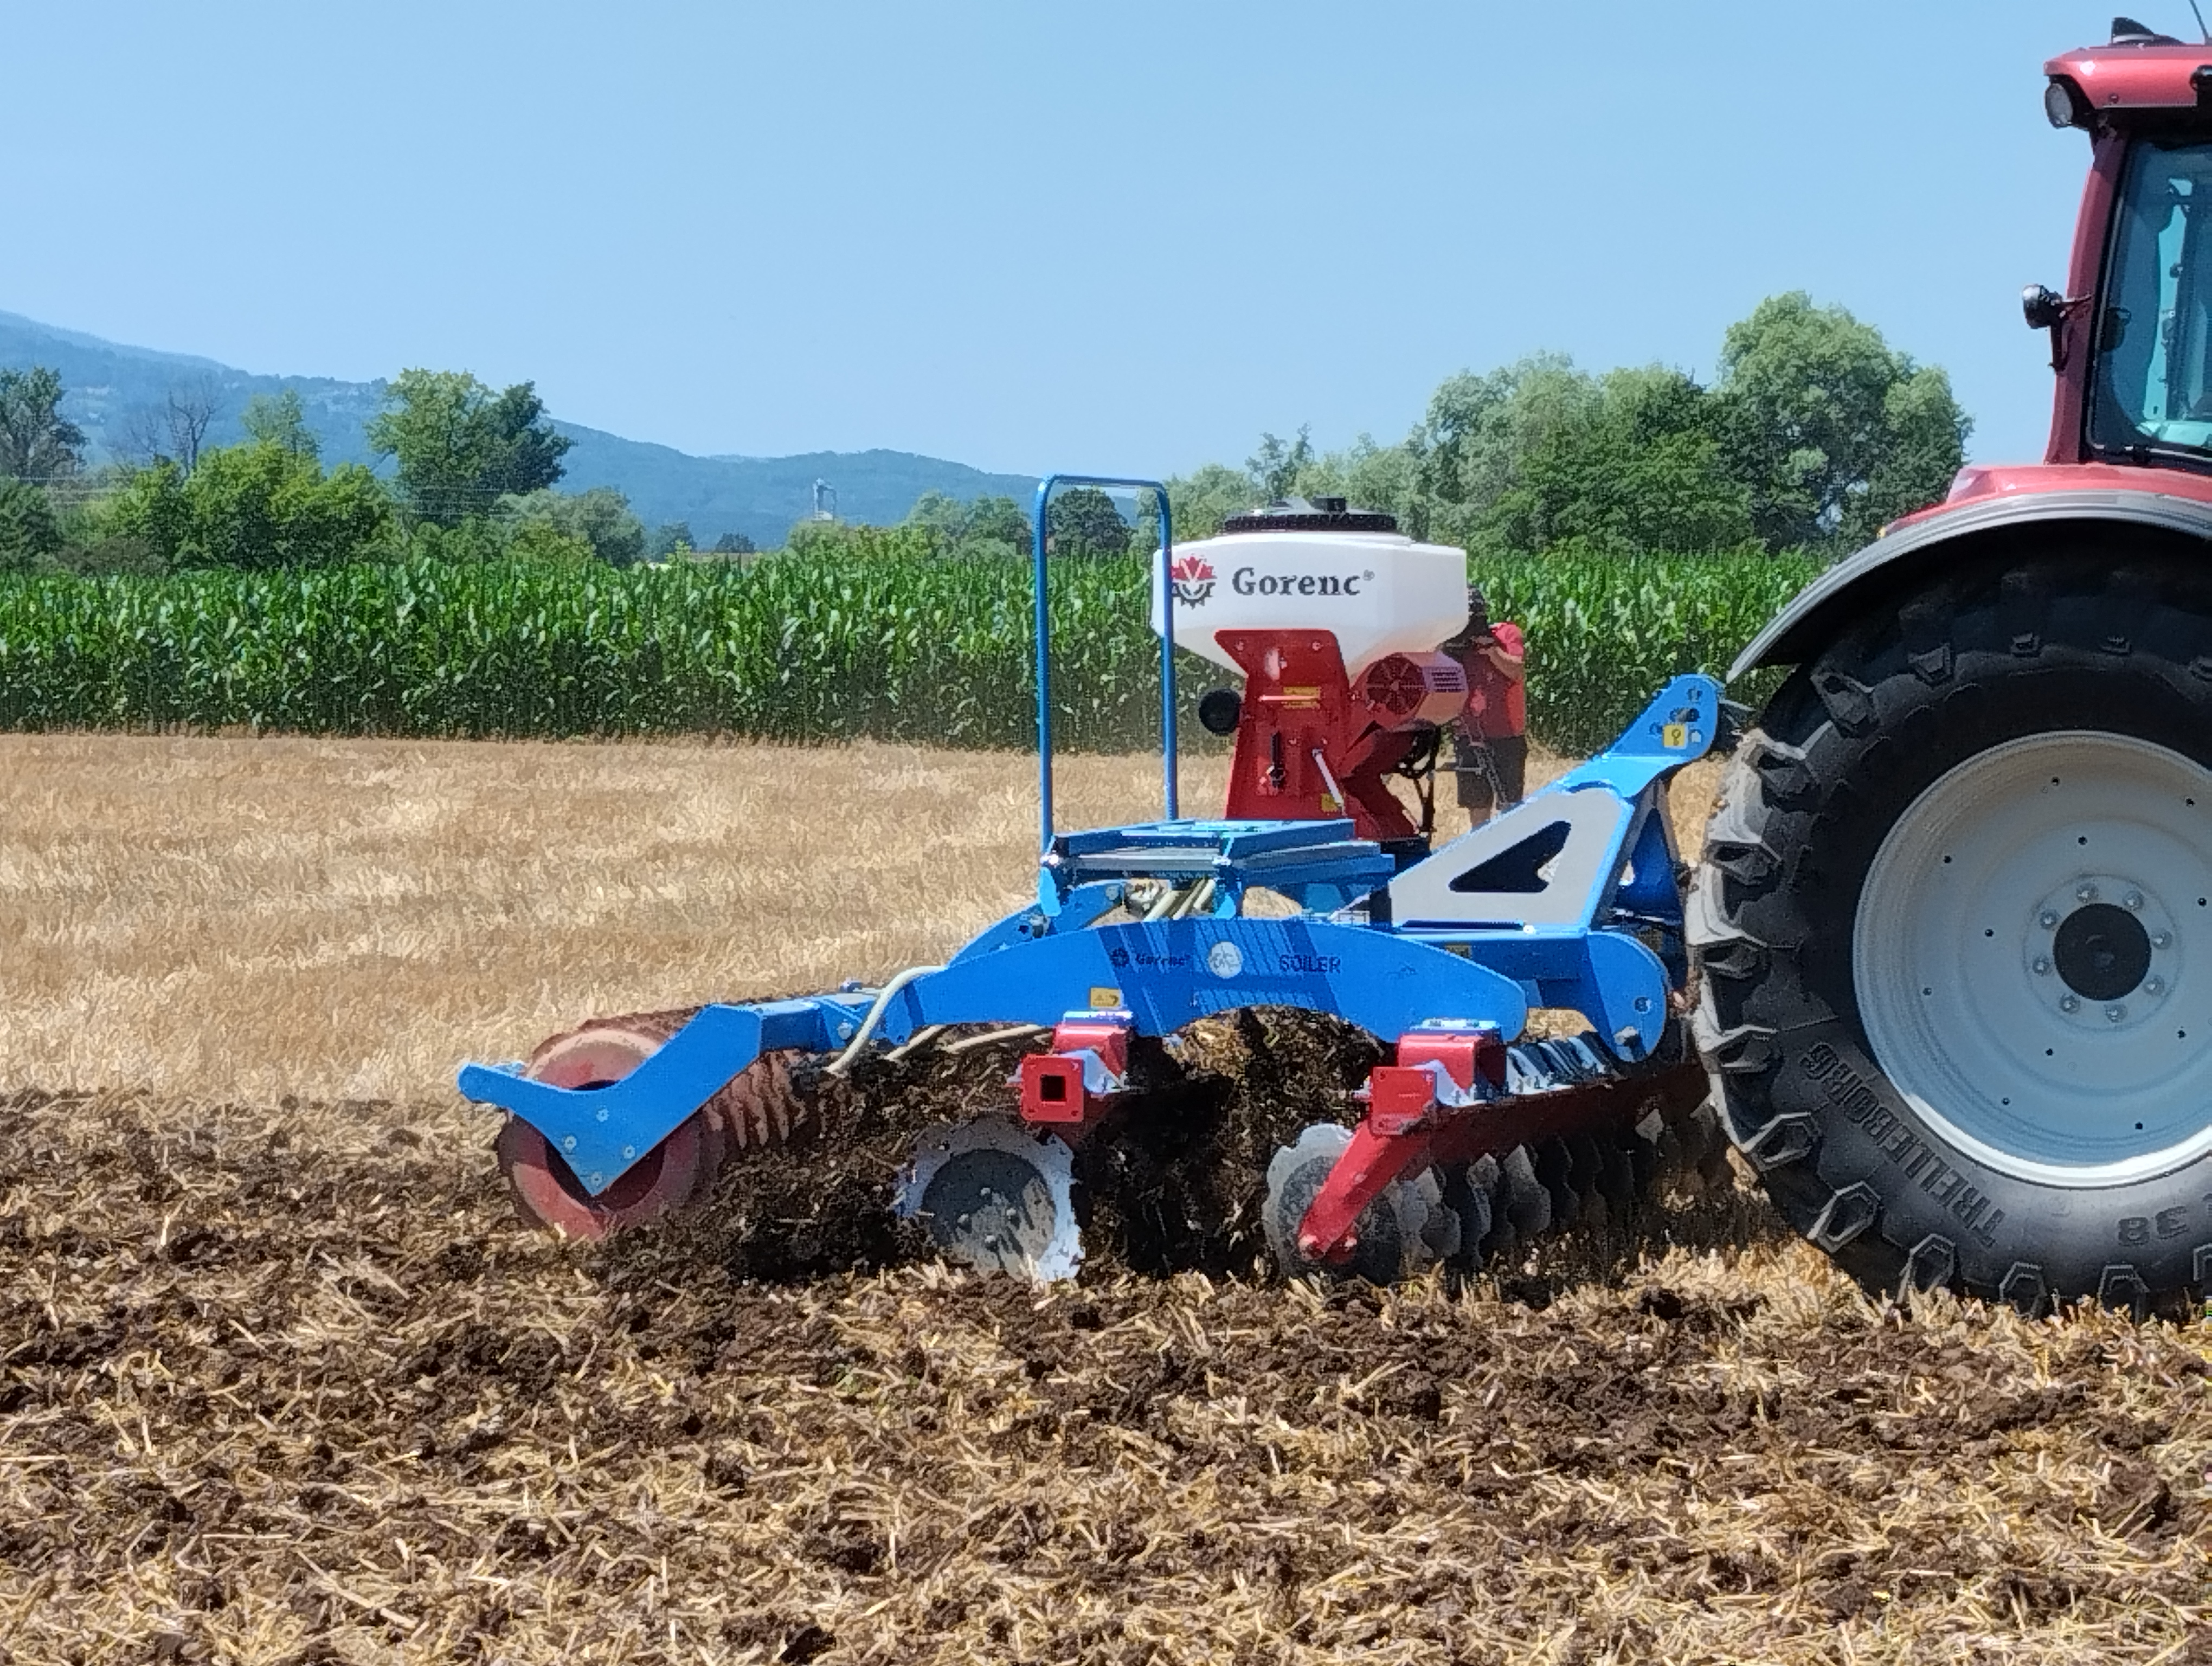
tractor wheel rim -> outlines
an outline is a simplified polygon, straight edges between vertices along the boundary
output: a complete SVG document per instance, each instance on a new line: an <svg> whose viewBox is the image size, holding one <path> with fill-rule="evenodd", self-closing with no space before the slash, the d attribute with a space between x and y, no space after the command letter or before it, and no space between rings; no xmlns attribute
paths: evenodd
<svg viewBox="0 0 2212 1666"><path fill-rule="evenodd" d="M1939 1134L1992 1169L2021 1178L2081 1189L2128 1183L2167 1172L2212 1151L2212 772L2166 748L2114 733L2066 730L2008 741L1959 764L1925 789L1892 827L1867 875L1855 921L1852 969L1861 1019L1874 1059L1911 1108Z"/></svg>

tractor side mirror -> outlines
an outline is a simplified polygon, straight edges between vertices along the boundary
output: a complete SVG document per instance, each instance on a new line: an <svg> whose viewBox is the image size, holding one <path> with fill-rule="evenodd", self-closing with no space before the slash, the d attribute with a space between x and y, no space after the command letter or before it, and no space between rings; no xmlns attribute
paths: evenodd
<svg viewBox="0 0 2212 1666"><path fill-rule="evenodd" d="M2025 287L2021 297L2023 314L2029 327L2049 331L2051 342L2051 367L2055 373L2063 369L2065 349L2063 327L2067 304L2063 297L2039 283Z"/></svg>
<svg viewBox="0 0 2212 1666"><path fill-rule="evenodd" d="M2023 289L2021 299L2025 319L2029 328L2041 330L2055 329L2063 320L2064 303L2063 297L2041 284L2033 284Z"/></svg>

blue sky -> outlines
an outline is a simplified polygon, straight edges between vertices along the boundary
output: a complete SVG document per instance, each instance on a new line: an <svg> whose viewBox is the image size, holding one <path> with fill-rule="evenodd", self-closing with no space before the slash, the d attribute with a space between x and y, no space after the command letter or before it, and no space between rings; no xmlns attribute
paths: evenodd
<svg viewBox="0 0 2212 1666"><path fill-rule="evenodd" d="M1982 459L2040 454L2050 376L2017 308L2021 284L2061 282L2087 143L2041 116L2042 60L2106 33L2111 5L1865 0L1852 3L107 3L93 9L0 0L11 147L0 311L264 371L368 378L416 364L535 381L561 416L694 452L763 454L887 446L1009 471L1179 471L1309 422L1320 444L1401 435L1443 375L1555 348L1591 368L1657 360L1709 375L1725 327L1770 292L1802 287L1877 324L1895 344L1953 373ZM2153 26L2192 33L2185 3L2137 8Z"/></svg>

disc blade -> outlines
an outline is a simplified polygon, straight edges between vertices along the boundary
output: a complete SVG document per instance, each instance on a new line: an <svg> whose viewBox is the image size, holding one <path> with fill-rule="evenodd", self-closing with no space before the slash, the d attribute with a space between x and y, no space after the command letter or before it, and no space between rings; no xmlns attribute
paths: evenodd
<svg viewBox="0 0 2212 1666"><path fill-rule="evenodd" d="M1083 1255L1073 1203L1072 1152L1057 1137L1038 1137L1011 1122L994 1117L931 1131L924 1135L894 1202L899 1216L922 1221L939 1250L951 1259L1041 1284L1074 1277Z"/></svg>
<svg viewBox="0 0 2212 1666"><path fill-rule="evenodd" d="M1432 1168L1395 1182L1363 1210L1354 1227L1356 1242L1347 1260L1329 1264L1308 1259L1297 1244L1297 1232L1310 1206L1351 1143L1352 1130L1329 1123L1306 1127L1291 1146L1279 1148L1269 1163L1262 1225L1278 1266L1288 1278L1316 1274L1360 1278L1380 1286L1412 1276L1425 1267L1459 1253L1462 1223L1445 1204L1440 1180Z"/></svg>

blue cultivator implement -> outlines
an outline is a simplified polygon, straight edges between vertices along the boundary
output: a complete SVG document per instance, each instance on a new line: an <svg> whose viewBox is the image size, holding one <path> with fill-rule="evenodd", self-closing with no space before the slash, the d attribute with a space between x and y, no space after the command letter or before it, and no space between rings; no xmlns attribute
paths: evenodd
<svg viewBox="0 0 2212 1666"><path fill-rule="evenodd" d="M702 1191L732 1147L774 1143L790 1132L793 1070L844 1074L863 1056L1024 1031L1042 1043L1020 1060L1006 1111L930 1130L919 1142L895 1200L950 1256L1043 1279L1072 1276L1081 1259L1078 1197L1082 1153L1111 1139L1131 1086L1130 1045L1239 1008L1296 1008L1341 1018L1393 1049L1360 1090L1357 1127L1316 1124L1277 1153L1264 1177L1267 1237L1285 1270L1332 1267L1385 1281L1437 1259L1469 1258L1510 1223L1522 1237L1606 1199L1622 1203L1679 1149L1705 1089L1680 1040L1686 965L1680 866L1664 808L1668 778L1712 746L1722 721L1717 685L1696 675L1674 679L1611 747L1495 820L1445 843L1392 835L1403 806L1345 786L1428 726L1418 679L1450 677L1387 635L1446 636L1464 577L1380 601L1381 625L1350 617L1340 594L1318 611L1316 564L1372 593L1390 559L1421 547L1334 503L1267 512L1266 524L1176 550L1158 487L1162 533L1155 604L1162 644L1165 818L1081 832L1054 827L1045 551L1036 552L1042 854L1035 902L981 932L942 965L911 970L880 986L603 1023L555 1038L528 1064L464 1067L460 1091L509 1115L500 1152L526 1216L586 1237L662 1214ZM1213 633L1246 670L1232 795L1279 789L1285 812L1273 818L1188 820L1176 813L1175 652L1177 625L1214 598L1192 574L1228 565L1232 598L1276 578L1277 619L1230 617ZM1341 683L1268 684L1269 652L1323 648ZM1528 1019L1539 1007L1583 1014L1582 1033L1532 1039ZM1319 791L1300 796L1287 756L1316 766ZM1719 1155L1710 1131L1686 1154L1709 1166Z"/></svg>

